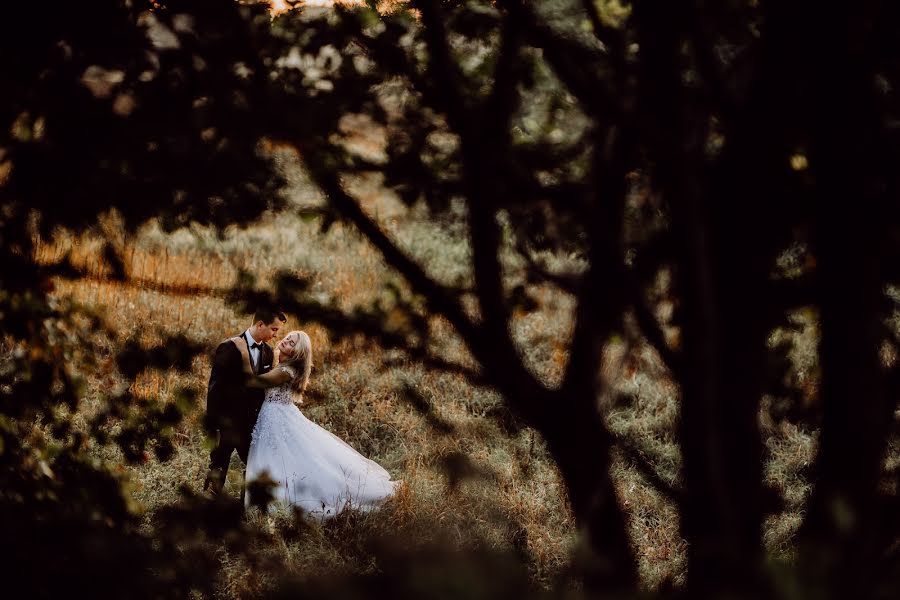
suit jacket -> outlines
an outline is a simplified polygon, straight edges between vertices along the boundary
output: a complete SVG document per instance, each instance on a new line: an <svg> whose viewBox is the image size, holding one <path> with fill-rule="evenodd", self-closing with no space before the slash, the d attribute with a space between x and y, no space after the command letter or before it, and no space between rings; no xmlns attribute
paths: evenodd
<svg viewBox="0 0 900 600"><path fill-rule="evenodd" d="M219 344L215 352L207 392L207 417L211 430L232 428L239 433L250 435L266 393L263 389L247 388L241 353L230 339ZM262 374L271 370L274 358L274 351L264 343L260 349L257 374ZM247 339L242 335L243 343L248 343Z"/></svg>

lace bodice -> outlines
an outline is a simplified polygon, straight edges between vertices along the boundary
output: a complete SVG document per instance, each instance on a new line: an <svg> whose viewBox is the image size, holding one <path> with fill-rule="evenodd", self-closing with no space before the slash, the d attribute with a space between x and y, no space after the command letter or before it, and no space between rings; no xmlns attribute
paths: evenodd
<svg viewBox="0 0 900 600"><path fill-rule="evenodd" d="M293 397L291 389L291 380L279 385L267 389L265 395L265 401L283 404L293 404ZM275 368L284 371L290 375L292 379L296 376L294 369L286 365Z"/></svg>

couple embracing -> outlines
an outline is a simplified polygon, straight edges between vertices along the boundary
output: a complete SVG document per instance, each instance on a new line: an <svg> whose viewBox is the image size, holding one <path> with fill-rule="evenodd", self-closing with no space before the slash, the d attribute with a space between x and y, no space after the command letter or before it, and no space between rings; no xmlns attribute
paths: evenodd
<svg viewBox="0 0 900 600"><path fill-rule="evenodd" d="M279 362L275 364L273 349L268 344L286 324L285 314L275 310L261 309L254 314L253 324L242 334L221 343L216 349L208 387L206 425L215 443L210 456L210 467L203 488L218 494L223 488L231 456L235 449L246 466L245 483L266 475L277 484L273 491L276 503L298 507L311 517L328 518L350 507L360 510L372 509L394 494L398 484L380 465L362 456L342 440L306 418L298 408L308 383L312 365L312 348L309 336L304 331L291 331L278 342ZM246 507L252 502L243 485L242 500Z"/></svg>

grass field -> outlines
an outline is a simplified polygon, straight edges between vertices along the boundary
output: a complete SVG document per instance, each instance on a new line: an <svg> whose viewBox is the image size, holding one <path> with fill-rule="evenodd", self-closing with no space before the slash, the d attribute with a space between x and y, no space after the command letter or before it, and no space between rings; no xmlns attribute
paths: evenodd
<svg viewBox="0 0 900 600"><path fill-rule="evenodd" d="M259 552L266 559L252 564L221 547L217 553L223 569L219 590L223 596L248 597L264 593L283 570L301 577L370 572L382 568L367 544L374 539L401 540L406 552L435 547L506 552L522 557L532 584L544 588L565 577L577 548L577 532L559 475L534 431L505 429L498 395L456 376L395 360L395 355L361 338L333 340L325 329L291 314L285 332L298 327L310 333L315 353L310 395L303 413L387 468L404 485L399 496L379 512L297 531L288 515L249 518L249 526L261 532ZM388 282L403 285L354 230L339 223L322 233L318 221L298 217L294 209L316 207L322 200L297 168L289 168L292 207L285 213L269 214L250 227L225 231L221 237L200 228L165 234L150 224L134 236L124 238L112 218L98 226L119 243L131 282L103 281L104 271L96 260L97 236L41 240L37 259L48 262L71 250L75 261L94 271L94 279L57 283L56 294L102 309L117 338L99 340L97 353L110 358L122 342L132 339L151 344L167 334L183 333L211 351L219 341L248 327L250 316L236 313L218 294L182 293L186 287L223 288L232 285L240 269L256 274L259 287L265 288L272 275L282 269L311 278L314 292L323 299L334 298L343 309L374 303ZM649 348L618 338L606 350L604 373L612 389L632 401L605 403L608 426L633 446L671 483L678 483L680 464L674 429L678 416L678 391ZM190 375L147 371L133 386L139 396L170 403L179 387L198 391L201 402L176 431L177 452L163 464L150 456L142 466L127 466L116 450L97 446L95 454L128 477L148 530L153 530L155 510L178 500L182 485L199 492L205 474L208 449L200 426L210 353L197 357ZM648 485L624 455L616 455L614 473L647 590L684 581L685 545L680 537L676 508ZM468 246L462 232L446 223L430 223L418 208L407 209L369 177L350 182L367 211L436 278L449 283L470 278ZM815 434L795 426L774 423L762 416L768 454L766 478L787 499L787 511L769 519L764 540L774 555L788 557L808 487L802 475L814 457ZM549 383L558 381L567 357L565 350L572 326L572 298L552 288L534 289L540 309L516 317L513 330L532 370ZM98 409L101 394L123 385L111 369L92 376L81 418ZM800 333L778 333L793 338L797 363L812 372L815 330L809 325ZM445 322L433 320L442 355L463 362L472 361ZM436 429L403 397L408 386L433 404L435 417L450 426ZM235 497L239 494L241 466L234 456L226 490ZM505 258L513 281L522 273L512 257Z"/></svg>

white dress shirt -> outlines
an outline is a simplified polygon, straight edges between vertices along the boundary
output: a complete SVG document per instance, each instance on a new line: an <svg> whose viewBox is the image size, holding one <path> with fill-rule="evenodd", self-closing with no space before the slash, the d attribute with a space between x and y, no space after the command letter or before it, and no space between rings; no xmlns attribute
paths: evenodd
<svg viewBox="0 0 900 600"><path fill-rule="evenodd" d="M252 366L256 372L258 369L260 351L260 348L253 348L252 345L254 342L260 344L262 342L257 342L250 332L249 328L245 331L244 335L250 343L249 351L252 362Z"/></svg>

